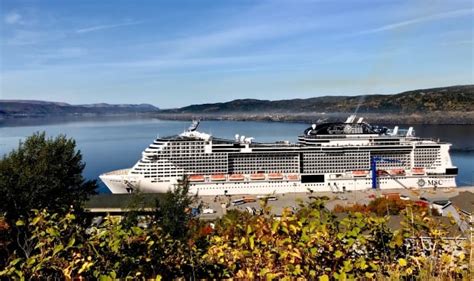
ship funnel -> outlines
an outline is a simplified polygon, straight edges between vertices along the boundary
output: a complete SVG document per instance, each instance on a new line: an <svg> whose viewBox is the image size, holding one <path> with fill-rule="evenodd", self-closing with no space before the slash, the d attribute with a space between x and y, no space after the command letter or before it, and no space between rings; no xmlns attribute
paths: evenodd
<svg viewBox="0 0 474 281"><path fill-rule="evenodd" d="M399 133L398 132L399 127L397 126L395 126L393 130L391 135L395 136Z"/></svg>
<svg viewBox="0 0 474 281"><path fill-rule="evenodd" d="M239 141L239 134L235 134L235 140L238 141Z"/></svg>
<svg viewBox="0 0 474 281"><path fill-rule="evenodd" d="M360 122L361 124L364 118L362 117L360 117L357 122L358 123L360 124Z"/></svg>
<svg viewBox="0 0 474 281"><path fill-rule="evenodd" d="M406 134L407 137L411 137L415 134L414 133L413 127L409 127L409 128Z"/></svg>
<svg viewBox="0 0 474 281"><path fill-rule="evenodd" d="M240 142L242 142L242 144L245 140L245 136L243 135L241 136L240 137Z"/></svg>
<svg viewBox="0 0 474 281"><path fill-rule="evenodd" d="M312 129L315 130L316 128L316 124L312 124Z"/></svg>
<svg viewBox="0 0 474 281"><path fill-rule="evenodd" d="M345 123L353 123L356 117L356 115L351 115L346 119Z"/></svg>
<svg viewBox="0 0 474 281"><path fill-rule="evenodd" d="M191 132L196 131L200 123L200 121L198 120L193 120L191 125L189 126L188 131Z"/></svg>

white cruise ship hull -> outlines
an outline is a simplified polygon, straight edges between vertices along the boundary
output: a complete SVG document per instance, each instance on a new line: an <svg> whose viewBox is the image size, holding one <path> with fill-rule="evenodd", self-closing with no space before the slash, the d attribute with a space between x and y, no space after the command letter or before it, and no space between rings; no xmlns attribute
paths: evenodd
<svg viewBox="0 0 474 281"><path fill-rule="evenodd" d="M355 123L355 116L351 116L346 122L338 122L314 124L298 137L298 143L283 142L267 143L258 143L247 137L236 135L234 140L216 138L196 130L199 123L195 122L188 130L179 135L157 138L142 152L142 156L133 167L103 174L99 177L113 193L145 192L164 193L174 188L185 175L189 181L189 188L191 193L203 195L262 194L304 192L338 192L354 190L366 190L375 187L381 189L456 187L455 179L458 169L452 164L449 152L451 144L431 139L415 138L413 128L403 130L396 127L392 130L383 127L370 125L360 119Z"/></svg>
<svg viewBox="0 0 474 281"><path fill-rule="evenodd" d="M327 179L322 183L302 183L301 180L267 180L255 181L247 179L239 182L228 181L189 182L190 194L207 195L236 195L243 194L262 195L287 193L322 192L337 192L361 190L367 190L372 188L372 181L370 177L360 178L335 178L331 179L330 175L326 175ZM105 183L112 193L128 193L136 191L147 193L164 193L175 188L181 178L170 178L164 179L160 182L155 182L149 179L136 177L131 178L126 175L116 174L112 173L100 175L101 180ZM456 187L455 177L451 176L406 176L402 177L379 177L377 185L381 190L390 189L443 188L449 188Z"/></svg>

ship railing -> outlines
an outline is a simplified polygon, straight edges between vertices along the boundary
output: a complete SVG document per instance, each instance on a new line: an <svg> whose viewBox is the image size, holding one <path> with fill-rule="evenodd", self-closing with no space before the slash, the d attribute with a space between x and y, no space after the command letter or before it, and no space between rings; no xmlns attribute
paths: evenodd
<svg viewBox="0 0 474 281"><path fill-rule="evenodd" d="M355 144L349 143L345 144L341 144L319 143L314 143L316 144L309 143L302 141L300 141L300 143L304 143L308 145L316 145L324 147L331 147L352 146L357 147L362 145L365 146L369 146L390 145L401 145L410 146L414 144L426 144L425 140L426 141L428 140L438 144L443 144L443 142L438 142L437 140L431 139L426 139L414 141L403 141L405 140L398 141L394 141L374 142L369 139L367 143L361 144Z"/></svg>
<svg viewBox="0 0 474 281"><path fill-rule="evenodd" d="M286 144L274 143L255 143L249 146L252 147L299 147L302 145L295 143Z"/></svg>
<svg viewBox="0 0 474 281"><path fill-rule="evenodd" d="M398 136L386 135L375 135L371 134L363 135L364 134L356 135L352 135L348 134L350 135L302 135L298 136L299 141L300 140L311 139L325 139L329 140L336 139L358 139L377 140L377 138L386 138L384 139L392 138L395 140L405 141L409 142L418 141L431 141L438 142L441 140L434 138L423 138L414 136L414 137L401 136L397 135Z"/></svg>
<svg viewBox="0 0 474 281"><path fill-rule="evenodd" d="M107 175L127 175L130 170L131 169L119 169L121 170L116 170L105 173Z"/></svg>

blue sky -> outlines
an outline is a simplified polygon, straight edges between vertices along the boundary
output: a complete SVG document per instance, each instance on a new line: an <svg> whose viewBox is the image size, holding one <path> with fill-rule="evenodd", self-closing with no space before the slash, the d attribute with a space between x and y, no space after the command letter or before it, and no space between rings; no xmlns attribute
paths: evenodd
<svg viewBox="0 0 474 281"><path fill-rule="evenodd" d="M34 99L69 102L74 104L103 102L114 103L149 103L165 108L201 103L226 101L239 98L279 99L302 98L326 95L346 95L384 93L394 93L405 90L462 84L474 84L473 72L474 2L467 0L418 0L396 1L373 0L237 1L114 1L110 0L44 1L0 0L1 21L0 26L0 99Z"/></svg>

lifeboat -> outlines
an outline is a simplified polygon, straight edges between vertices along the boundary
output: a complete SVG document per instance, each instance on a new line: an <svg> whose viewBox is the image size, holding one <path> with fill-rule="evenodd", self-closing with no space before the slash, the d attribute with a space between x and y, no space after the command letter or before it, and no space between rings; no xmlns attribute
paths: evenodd
<svg viewBox="0 0 474 281"><path fill-rule="evenodd" d="M244 175L240 174L232 174L229 176L229 180L232 181L243 181L244 179Z"/></svg>
<svg viewBox="0 0 474 281"><path fill-rule="evenodd" d="M376 172L377 176L385 176L390 175L389 172L388 172L385 170L377 170Z"/></svg>
<svg viewBox="0 0 474 281"><path fill-rule="evenodd" d="M425 173L425 169L423 168L412 168L412 174L415 175L424 175Z"/></svg>
<svg viewBox="0 0 474 281"><path fill-rule="evenodd" d="M268 173L268 178L271 180L281 180L283 179L283 175L280 173L270 173L269 175Z"/></svg>
<svg viewBox="0 0 474 281"><path fill-rule="evenodd" d="M226 180L226 176L223 174L214 174L216 175L211 175L211 180L214 181L224 181Z"/></svg>
<svg viewBox="0 0 474 281"><path fill-rule="evenodd" d="M265 180L265 174L261 173L256 173L258 174L254 174L250 175L250 179L253 180Z"/></svg>
<svg viewBox="0 0 474 281"><path fill-rule="evenodd" d="M369 171L363 170L355 170L357 171L352 171L352 175L355 177L366 177L369 173Z"/></svg>
<svg viewBox="0 0 474 281"><path fill-rule="evenodd" d="M256 199L253 197L247 197L249 196L241 198L243 199L245 203L251 203L256 202Z"/></svg>
<svg viewBox="0 0 474 281"><path fill-rule="evenodd" d="M204 182L205 178L204 180L204 176L200 175L190 175L189 177L189 181L192 182Z"/></svg>
<svg viewBox="0 0 474 281"><path fill-rule="evenodd" d="M287 179L290 180L299 180L299 175L295 174L289 174L291 175L287 175Z"/></svg>
<svg viewBox="0 0 474 281"><path fill-rule="evenodd" d="M402 169L391 169L393 170L389 170L389 174L394 176L405 175L405 171Z"/></svg>

